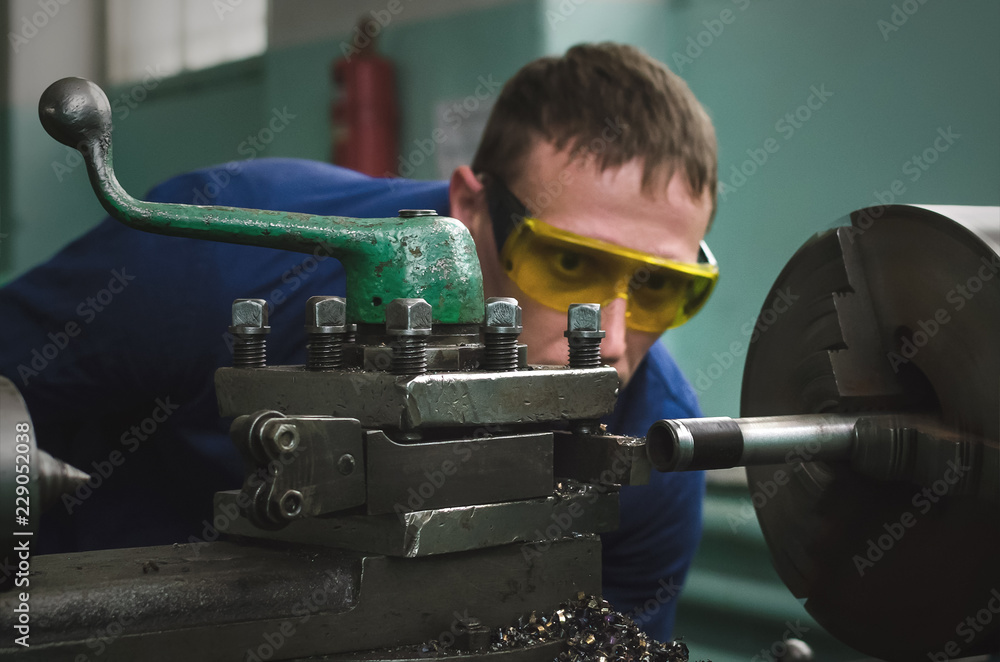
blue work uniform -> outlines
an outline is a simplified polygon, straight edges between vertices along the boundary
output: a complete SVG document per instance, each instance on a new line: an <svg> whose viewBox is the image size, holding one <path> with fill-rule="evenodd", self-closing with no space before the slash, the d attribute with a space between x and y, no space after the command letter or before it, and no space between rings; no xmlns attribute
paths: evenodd
<svg viewBox="0 0 1000 662"><path fill-rule="evenodd" d="M14 381L25 397L41 448L92 474L91 482L50 510L42 520L41 552L58 552L190 542L212 537L212 494L241 486L243 465L228 435L229 421L218 416L213 377L216 368L232 364L227 330L233 298L266 298L271 305L268 359L271 365L304 363L303 312L307 297L345 293L345 277L340 263L319 251L309 254L150 234L107 219L53 257L0 290L0 373ZM704 480L702 473L653 474L651 485L621 489L621 528L603 536L604 595L616 608L630 613L654 637L667 640L672 634L677 596L699 541ZM153 201L220 205L356 217L392 217L405 207L449 212L448 182L372 178L328 164L292 159L262 159L228 164L178 176L155 188L146 198ZM662 344L655 344L605 422L616 433L642 436L655 419L700 416L695 394Z"/></svg>

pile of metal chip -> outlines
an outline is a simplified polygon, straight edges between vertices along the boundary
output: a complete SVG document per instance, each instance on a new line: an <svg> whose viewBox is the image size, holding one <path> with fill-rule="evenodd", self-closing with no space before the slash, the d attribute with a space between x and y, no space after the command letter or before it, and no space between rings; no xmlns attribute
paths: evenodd
<svg viewBox="0 0 1000 662"><path fill-rule="evenodd" d="M605 600L580 593L576 600L565 603L549 615L538 615L534 612L527 618L522 617L516 625L494 631L490 650L495 651L528 647L556 639L566 639L567 647L553 662L688 662L688 647L679 641L659 643L641 631L630 617L616 610Z"/></svg>

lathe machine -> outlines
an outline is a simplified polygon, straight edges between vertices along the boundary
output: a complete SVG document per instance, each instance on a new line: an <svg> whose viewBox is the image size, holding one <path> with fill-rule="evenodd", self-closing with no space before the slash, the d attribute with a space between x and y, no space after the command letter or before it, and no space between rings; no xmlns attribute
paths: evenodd
<svg viewBox="0 0 1000 662"><path fill-rule="evenodd" d="M600 306L577 304L567 313L568 366L527 365L517 301L485 298L473 240L461 223L425 210L403 210L398 218L351 219L243 209L148 203L132 198L117 182L111 162L111 108L103 92L88 80L64 79L50 86L40 101L40 119L53 138L82 152L96 196L116 220L149 232L310 252L322 245L347 271L347 297L313 296L306 309L307 365L267 365L267 303L243 298L232 305L233 364L215 374L220 415L234 418L230 435L247 462L244 486L214 498L218 541L30 558L30 648L11 643L24 619L17 586L0 593L1 654L28 660L414 660L686 659L681 647L644 640L635 648L601 648L584 625L566 626L567 617L616 620L600 602L600 534L617 527L619 486L644 483L651 472L746 467L750 483L775 487L754 505L778 574L820 624L851 647L886 660L913 660L943 649L949 658L995 651L1000 643L1000 616L958 638L956 628L986 608L1000 584L1000 265L997 248L933 209L899 206L863 209L807 242L788 262L761 308L768 330L751 344L746 360L740 417L657 422L644 439L609 435L598 422L615 407L619 384L615 369L600 364ZM9 381L0 382L4 555L32 534L37 517L17 526L17 496L39 502L87 477L35 448L23 402ZM799 298L778 316L774 304L789 290ZM540 634L510 642L512 627ZM115 628L98 652L92 635Z"/></svg>

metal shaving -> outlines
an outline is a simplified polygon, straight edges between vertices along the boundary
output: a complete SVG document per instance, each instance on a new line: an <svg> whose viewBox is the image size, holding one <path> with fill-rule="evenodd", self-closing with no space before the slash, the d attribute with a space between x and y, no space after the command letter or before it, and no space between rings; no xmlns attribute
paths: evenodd
<svg viewBox="0 0 1000 662"><path fill-rule="evenodd" d="M606 600L580 593L575 600L563 604L551 614L538 616L534 611L528 618L521 617L516 625L493 631L491 651L528 647L556 639L566 639L567 647L553 662L688 662L688 647L680 641L659 643L641 631L630 617L614 610Z"/></svg>

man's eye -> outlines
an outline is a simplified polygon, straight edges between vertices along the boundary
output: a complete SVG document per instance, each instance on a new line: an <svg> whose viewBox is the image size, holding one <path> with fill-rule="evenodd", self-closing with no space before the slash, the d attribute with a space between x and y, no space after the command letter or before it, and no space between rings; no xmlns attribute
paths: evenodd
<svg viewBox="0 0 1000 662"><path fill-rule="evenodd" d="M653 273L649 278L645 285L646 288L653 291L660 291L666 286L667 280L663 274Z"/></svg>
<svg viewBox="0 0 1000 662"><path fill-rule="evenodd" d="M581 274L584 270L586 260L584 256L579 253L571 251L561 251L553 256L555 265L560 273L567 276L575 276Z"/></svg>
<svg viewBox="0 0 1000 662"><path fill-rule="evenodd" d="M664 289L668 282L666 275L660 273L652 272L644 268L634 273L631 279L630 286L631 290L645 290L651 293L657 293Z"/></svg>

